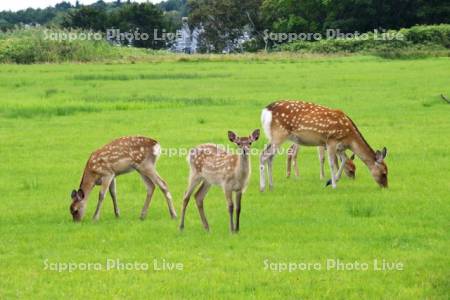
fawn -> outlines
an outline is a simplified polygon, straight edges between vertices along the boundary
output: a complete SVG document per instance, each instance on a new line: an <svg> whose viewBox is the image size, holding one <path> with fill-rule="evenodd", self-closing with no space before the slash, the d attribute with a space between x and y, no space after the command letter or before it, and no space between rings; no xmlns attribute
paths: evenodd
<svg viewBox="0 0 450 300"><path fill-rule="evenodd" d="M293 166L295 175L297 178L299 174L297 159L298 152L299 148L299 144L292 144L289 148L287 152L286 177L289 178L291 174L291 169ZM350 178L354 180L356 171L356 167L354 163L355 154L352 154L352 156L346 160L344 167L344 173ZM325 176L325 172L324 168L325 162L325 154L326 148L322 146L317 147L320 165L320 179L323 180ZM333 160L335 161L335 169L339 168L337 157Z"/></svg>
<svg viewBox="0 0 450 300"><path fill-rule="evenodd" d="M265 191L265 166L267 162L269 181L269 187L273 188L272 171L272 162L279 146L288 139L297 144L309 146L326 146L331 174L331 186L336 189L336 183L339 179L347 160L344 150L349 149L363 161L369 169L374 180L382 187L388 187L388 170L384 160L387 153L386 149L374 151L364 138L352 120L341 111L332 109L319 105L302 101L288 100L281 100L269 104L262 112L261 119L265 133L269 140L268 144L260 155L260 190ZM334 172L336 154L341 158L342 164L338 170Z"/></svg>
<svg viewBox="0 0 450 300"><path fill-rule="evenodd" d="M150 138L139 136L132 137L128 136L117 139L99 149L92 153L86 164L79 188L78 190L73 190L71 195L72 203L70 207L70 211L74 221L81 221L84 216L86 204L90 193L96 184L101 186L97 207L93 219L98 221L100 214L100 209L108 188L112 198L114 208L115 216L119 218L120 212L117 204L116 191L116 182L115 177L136 170L141 176L147 188L147 197L141 213L141 219L145 219L156 184L161 189L165 196L169 208L169 212L172 218L176 218L176 213L172 201L172 197L169 191L166 183L157 173L155 164L161 152L161 148L158 142Z"/></svg>
<svg viewBox="0 0 450 300"><path fill-rule="evenodd" d="M213 144L202 144L191 150L187 158L189 164L190 170L188 186L183 201L180 230L184 229L184 224L186 209L194 189L201 184L195 195L197 205L204 228L208 231L209 227L203 208L203 201L211 185L219 185L223 189L228 206L230 225L230 232L239 232L241 205L242 195L247 187L250 176L250 160L249 153L251 145L254 141L258 140L260 133L259 129L255 129L249 137L238 137L234 132L228 131L228 139L239 147L240 154L231 154ZM236 223L234 225L233 218L234 206L232 196L235 191Z"/></svg>

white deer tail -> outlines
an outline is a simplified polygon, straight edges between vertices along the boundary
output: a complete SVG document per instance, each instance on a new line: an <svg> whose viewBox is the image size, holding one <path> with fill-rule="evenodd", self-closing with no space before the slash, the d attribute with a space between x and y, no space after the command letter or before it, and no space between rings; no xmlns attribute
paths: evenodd
<svg viewBox="0 0 450 300"><path fill-rule="evenodd" d="M155 156L156 160L158 159L161 154L161 147L159 143L156 143L153 147L153 155Z"/></svg>
<svg viewBox="0 0 450 300"><path fill-rule="evenodd" d="M270 143L272 139L271 132L272 114L272 113L273 112L266 108L265 107L262 111L261 117L261 121L263 129L267 138L269 138L268 139Z"/></svg>

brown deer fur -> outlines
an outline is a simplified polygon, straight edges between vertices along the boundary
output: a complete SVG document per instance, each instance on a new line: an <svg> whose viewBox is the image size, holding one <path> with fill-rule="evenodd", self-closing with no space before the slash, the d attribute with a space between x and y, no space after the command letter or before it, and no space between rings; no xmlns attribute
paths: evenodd
<svg viewBox="0 0 450 300"><path fill-rule="evenodd" d="M206 230L210 229L203 208L203 201L211 185L219 185L223 190L227 201L230 220L230 228L231 232L235 232L239 231L239 227L241 207L241 198L247 186L250 175L250 160L249 153L251 144L259 138L259 128L248 137L239 137L234 133L230 131L228 133L229 140L237 145L241 153L239 154L232 154L224 150L213 144L202 144L191 150L188 156L188 160L190 171L188 187L183 200L183 204L180 227L181 231L184 227L184 223L186 210L190 198L195 188L200 185L195 195L196 202L203 225ZM234 224L233 219L234 205L236 208L236 224ZM235 205L233 204L232 193L235 192Z"/></svg>
<svg viewBox="0 0 450 300"><path fill-rule="evenodd" d="M92 153L86 165L78 191L72 190L72 202L70 209L74 221L80 221L83 217L88 197L95 185L101 185L98 203L94 216L94 220L99 220L100 209L107 190L109 189L113 202L115 215L119 218L119 210L117 203L115 189L115 177L136 170L141 176L147 188L147 197L141 213L141 219L145 218L156 185L161 189L165 196L169 209L170 215L175 219L176 213L173 207L172 197L165 182L157 173L155 164L160 154L160 146L156 140L140 136L130 136L117 139L99 149Z"/></svg>
<svg viewBox="0 0 450 300"><path fill-rule="evenodd" d="M387 173L388 171L384 159L387 153L386 147L381 151L374 151L366 141L352 120L341 111L332 109L319 105L302 101L288 100L281 100L269 104L262 112L262 124L269 142L263 151L260 158L260 190L265 191L265 167L267 163L269 179L269 188L273 187L272 174L272 161L278 147L286 140L290 140L297 144L308 146L325 146L328 151L328 157L331 173L331 183L334 189L347 160L344 151L349 149L359 157L367 166L376 182L382 187L388 187ZM341 158L342 164L336 173L334 169L336 153Z"/></svg>

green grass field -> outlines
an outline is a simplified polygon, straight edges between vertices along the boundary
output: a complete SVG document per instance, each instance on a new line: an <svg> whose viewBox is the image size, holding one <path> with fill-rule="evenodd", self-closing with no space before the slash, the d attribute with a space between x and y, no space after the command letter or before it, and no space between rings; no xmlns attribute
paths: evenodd
<svg viewBox="0 0 450 300"><path fill-rule="evenodd" d="M318 298L341 299L380 298L419 299L448 299L450 289L449 223L450 211L450 106L440 99L440 93L450 94L450 60L446 58L395 61L361 56L349 57L213 62L173 62L129 64L0 65L0 299L23 298L43 299L76 298L167 298ZM194 200L189 205L184 233L177 230L179 220L171 220L161 191L156 192L146 221L138 220L145 197L145 188L136 172L118 178L118 196L121 218L115 220L111 199L106 198L99 223L90 221L97 202L97 188L90 198L86 216L82 224L74 224L69 213L70 191L77 187L90 152L119 136L140 134L155 138L166 148L191 147L207 141L229 145L226 132L231 129L244 136L260 126L260 110L272 100L283 99L303 99L340 109L349 114L374 148L388 147L389 190L379 189L360 160L356 160L357 172L355 181L344 178L333 191L319 180L319 165L315 148L302 148L299 155L301 178L285 179L285 156L275 157L275 190L261 194L258 189L258 156L252 156L252 177L243 201L240 234L229 234L226 202L220 188L212 189L204 202L211 229L210 234L203 231ZM162 156L158 163L159 174L167 181L179 214L188 173L186 158ZM103 265L103 270L63 272L45 269L46 263L91 263ZM265 263L321 263L322 270L273 271L265 269ZM370 264L368 271L326 270L326 259ZM106 259L147 263L150 270L105 270ZM403 271L377 271L371 267L374 259L403 263ZM154 260L183 264L183 271L160 271L152 269ZM266 141L264 134L254 147L261 150Z"/></svg>

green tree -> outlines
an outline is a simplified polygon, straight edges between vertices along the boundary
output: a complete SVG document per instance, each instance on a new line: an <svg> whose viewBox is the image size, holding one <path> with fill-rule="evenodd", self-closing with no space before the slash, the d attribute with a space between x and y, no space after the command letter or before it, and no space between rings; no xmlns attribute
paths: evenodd
<svg viewBox="0 0 450 300"><path fill-rule="evenodd" d="M267 29L270 29L276 32L316 32L322 30L322 25L327 15L327 10L326 1L322 0L264 0L261 8L263 21Z"/></svg>
<svg viewBox="0 0 450 300"><path fill-rule="evenodd" d="M192 22L197 25L202 25L205 31L203 37L205 43L212 46L214 51L220 51L231 44L236 44L237 40L246 32L253 34L259 32L260 28L260 10L261 0L249 0L245 1L233 0L191 0L188 4L190 12L189 16Z"/></svg>
<svg viewBox="0 0 450 300"><path fill-rule="evenodd" d="M96 31L105 31L107 27L108 17L104 10L88 6L84 6L79 9L72 11L68 15L68 17L64 20L62 25L65 27L73 28L90 29Z"/></svg>
<svg viewBox="0 0 450 300"><path fill-rule="evenodd" d="M141 35L141 39L137 39L133 41L133 45L137 47L154 48L160 48L165 46L165 41L160 40L164 26L163 12L153 4L149 3L133 3L124 5L118 10L115 11L110 15L108 24L110 28L116 28L123 32L138 33ZM142 39L143 35L141 34L148 34L148 38L144 40ZM155 37L155 30L158 35Z"/></svg>

